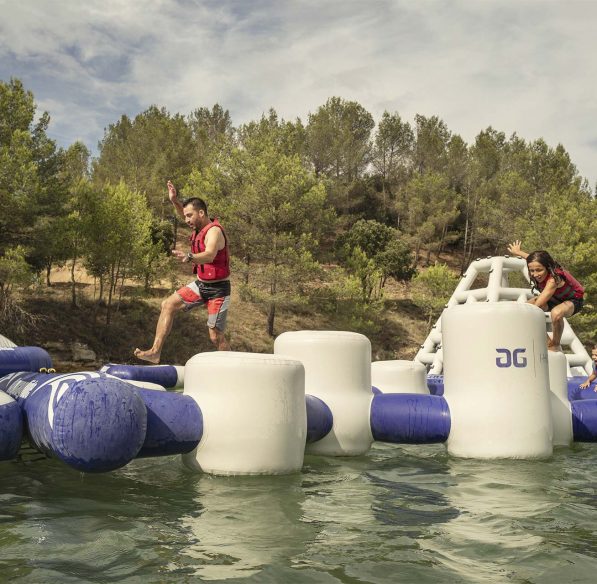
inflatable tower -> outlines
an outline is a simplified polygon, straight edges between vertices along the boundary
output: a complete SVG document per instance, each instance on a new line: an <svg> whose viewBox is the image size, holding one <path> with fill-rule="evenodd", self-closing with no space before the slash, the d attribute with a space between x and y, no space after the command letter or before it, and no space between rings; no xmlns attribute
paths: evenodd
<svg viewBox="0 0 597 584"><path fill-rule="evenodd" d="M524 287L510 286L510 280L514 280L513 274L521 274L530 283L526 262L521 258L505 256L497 256L473 261L460 281L445 308L464 304L481 303L494 303L508 301L524 303L533 296L530 286ZM567 321L564 319L564 328L561 343L567 362L567 371L568 377L589 375L592 370L592 362L591 358ZM442 346L442 316L440 316L415 357L414 361L425 365L431 375L440 375L444 373L444 356ZM545 313L547 332L551 327L549 313Z"/></svg>

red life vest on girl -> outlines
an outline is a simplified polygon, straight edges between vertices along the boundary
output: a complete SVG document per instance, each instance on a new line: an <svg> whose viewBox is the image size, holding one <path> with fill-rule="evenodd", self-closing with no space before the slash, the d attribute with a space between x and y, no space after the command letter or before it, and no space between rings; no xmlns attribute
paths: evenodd
<svg viewBox="0 0 597 584"><path fill-rule="evenodd" d="M228 241L224 230L218 220L214 219L198 232L194 232L190 237L191 245L191 252L194 254L205 251L205 238L209 229L215 226L219 227L222 231L225 241L225 247L218 251L211 263L193 265L193 272L199 279L207 281L220 280L227 278L230 274L229 264Z"/></svg>
<svg viewBox="0 0 597 584"><path fill-rule="evenodd" d="M560 268L556 268L555 271L558 276L564 281L564 285L556 289L552 297L561 303L567 300L584 298L584 287L568 272ZM546 285L548 280L554 277L550 274L542 283L537 283L537 288L541 293Z"/></svg>

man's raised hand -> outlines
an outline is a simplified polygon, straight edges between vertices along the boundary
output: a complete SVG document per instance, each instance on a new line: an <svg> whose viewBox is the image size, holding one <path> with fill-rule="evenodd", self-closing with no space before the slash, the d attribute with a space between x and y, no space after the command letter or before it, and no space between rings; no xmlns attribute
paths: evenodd
<svg viewBox="0 0 597 584"><path fill-rule="evenodd" d="M174 202L178 201L176 188L170 180L168 180L167 184L169 200L174 203Z"/></svg>

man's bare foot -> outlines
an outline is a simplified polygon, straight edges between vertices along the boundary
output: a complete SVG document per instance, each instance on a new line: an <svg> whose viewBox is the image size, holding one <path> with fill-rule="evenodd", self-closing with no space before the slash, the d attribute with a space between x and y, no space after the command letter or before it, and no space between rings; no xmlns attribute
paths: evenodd
<svg viewBox="0 0 597 584"><path fill-rule="evenodd" d="M556 352L563 352L561 345L554 345L548 344L547 348L548 348L549 351Z"/></svg>
<svg viewBox="0 0 597 584"><path fill-rule="evenodd" d="M151 350L152 349L143 351L138 348L134 349L134 355L139 359L155 364L159 364L160 360L160 353L157 353Z"/></svg>

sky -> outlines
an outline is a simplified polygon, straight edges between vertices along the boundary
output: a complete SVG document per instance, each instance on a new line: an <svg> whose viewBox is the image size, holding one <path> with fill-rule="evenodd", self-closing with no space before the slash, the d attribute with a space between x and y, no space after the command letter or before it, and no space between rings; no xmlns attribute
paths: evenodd
<svg viewBox="0 0 597 584"><path fill-rule="evenodd" d="M273 107L283 119L304 121L332 96L359 102L378 122L385 110L413 123L416 114L440 117L452 132L471 144L478 133L488 127L532 141L542 137L552 148L561 143L593 189L597 181L597 42L597 2L587 0L211 0L0 0L0 81L18 78L34 93L39 112L48 110L52 120L48 134L63 147L81 139L95 155L105 128L125 114L132 118L154 104L185 116L199 107L212 107L216 102L229 111L234 125L256 120Z"/></svg>

